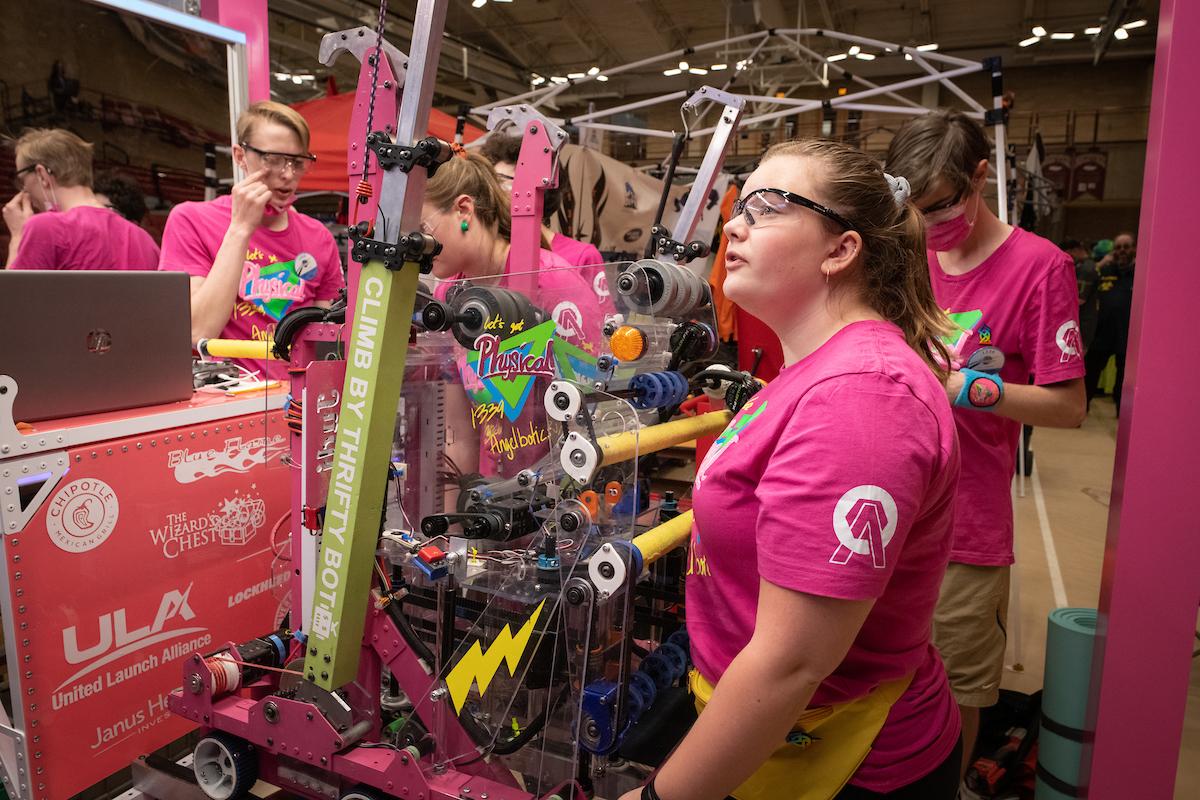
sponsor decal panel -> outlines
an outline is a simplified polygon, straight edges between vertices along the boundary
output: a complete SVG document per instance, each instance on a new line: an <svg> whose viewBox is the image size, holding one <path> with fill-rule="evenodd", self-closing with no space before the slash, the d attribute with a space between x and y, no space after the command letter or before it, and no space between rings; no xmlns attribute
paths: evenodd
<svg viewBox="0 0 1200 800"><path fill-rule="evenodd" d="M242 642L275 630L288 596L290 565L277 563L266 532L288 509L290 471L270 464L271 436L237 438L236 420L232 432L223 424L214 438L214 423L155 434L156 448L145 435L67 450L71 469L18 538L21 562L7 564L15 626L25 634L8 643L12 657L29 666L13 676L13 701L21 703L27 731L35 724L40 740L30 751L31 766L43 768L41 797L71 797L128 766L132 760L184 735L192 726L168 711L168 696L181 684L183 661L195 651L209 653L230 641ZM266 423L284 429L280 414ZM253 464L233 460L248 453ZM177 475L204 475L184 482Z"/></svg>

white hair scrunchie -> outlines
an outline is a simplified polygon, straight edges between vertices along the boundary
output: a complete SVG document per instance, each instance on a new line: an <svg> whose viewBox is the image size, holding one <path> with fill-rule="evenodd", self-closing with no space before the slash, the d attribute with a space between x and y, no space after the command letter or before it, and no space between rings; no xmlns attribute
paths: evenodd
<svg viewBox="0 0 1200 800"><path fill-rule="evenodd" d="M895 177L885 172L884 176L892 193L895 202L898 207L902 207L907 201L911 194L911 188L907 179L901 176Z"/></svg>

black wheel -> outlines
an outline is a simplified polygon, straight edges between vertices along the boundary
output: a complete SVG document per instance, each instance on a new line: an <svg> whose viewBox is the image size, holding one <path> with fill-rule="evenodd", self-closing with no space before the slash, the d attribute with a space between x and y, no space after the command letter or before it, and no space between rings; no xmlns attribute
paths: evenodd
<svg viewBox="0 0 1200 800"><path fill-rule="evenodd" d="M214 732L199 741L193 752L193 769L199 786L206 795L214 800L239 800L248 796L258 777L258 758L253 746L244 740L226 733Z"/></svg>

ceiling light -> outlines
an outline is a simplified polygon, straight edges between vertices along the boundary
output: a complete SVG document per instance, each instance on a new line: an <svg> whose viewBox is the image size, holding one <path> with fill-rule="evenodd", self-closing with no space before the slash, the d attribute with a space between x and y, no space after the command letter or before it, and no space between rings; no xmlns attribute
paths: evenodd
<svg viewBox="0 0 1200 800"><path fill-rule="evenodd" d="M566 84L569 80L565 77L561 76L551 76L550 80L556 84Z"/></svg>
<svg viewBox="0 0 1200 800"><path fill-rule="evenodd" d="M861 48L857 45L852 45L848 51L850 55L856 55L861 52Z"/></svg>
<svg viewBox="0 0 1200 800"><path fill-rule="evenodd" d="M711 71L721 71L727 69L727 64L723 63L718 64L714 64L710 67Z"/></svg>
<svg viewBox="0 0 1200 800"><path fill-rule="evenodd" d="M834 62L843 60L847 58L847 53L841 53L833 55L827 57L826 60L830 62Z"/></svg>
<svg viewBox="0 0 1200 800"><path fill-rule="evenodd" d="M1042 39L1038 36L1033 36L1019 42L1019 47L1027 47L1037 43Z"/></svg>
<svg viewBox="0 0 1200 800"><path fill-rule="evenodd" d="M473 0L472 5L475 8L480 8L487 4L487 0Z"/></svg>
<svg viewBox="0 0 1200 800"><path fill-rule="evenodd" d="M1126 30L1130 30L1146 26L1148 23L1148 19L1142 19L1124 24L1120 27Z"/></svg>
<svg viewBox="0 0 1200 800"><path fill-rule="evenodd" d="M708 70L703 68L692 67L688 70L691 74L702 75L707 74Z"/></svg>
<svg viewBox="0 0 1200 800"><path fill-rule="evenodd" d="M1130 35L1128 31L1123 28L1117 28L1113 34L1116 39L1120 40L1124 40L1128 39Z"/></svg>
<svg viewBox="0 0 1200 800"><path fill-rule="evenodd" d="M875 60L876 56L873 54L859 52L855 57L859 59L868 61Z"/></svg>
<svg viewBox="0 0 1200 800"><path fill-rule="evenodd" d="M1102 29L1099 25L1094 27L1085 28L1084 33L1086 35L1098 35Z"/></svg>
<svg viewBox="0 0 1200 800"><path fill-rule="evenodd" d="M587 75L591 76L595 76L599 74L600 70L598 66L593 66L587 71Z"/></svg>
<svg viewBox="0 0 1200 800"><path fill-rule="evenodd" d="M1051 35L1051 39L1056 40L1070 40L1074 38L1075 34L1072 32L1056 32Z"/></svg>
<svg viewBox="0 0 1200 800"><path fill-rule="evenodd" d="M502 2L509 3L514 1L512 0L491 0L494 2L498 2L498 3Z"/></svg>
<svg viewBox="0 0 1200 800"><path fill-rule="evenodd" d="M924 44L916 47L916 50L922 52L927 52L934 51L938 50L938 44L934 43L930 43L928 44Z"/></svg>
<svg viewBox="0 0 1200 800"><path fill-rule="evenodd" d="M1032 34L1037 37L1045 37L1047 34L1047 30L1043 27L1039 25L1032 28Z"/></svg>
<svg viewBox="0 0 1200 800"><path fill-rule="evenodd" d="M532 78L531 83L534 87L542 84L546 82L546 78L539 75L536 75Z"/></svg>
<svg viewBox="0 0 1200 800"><path fill-rule="evenodd" d="M912 55L908 53L905 53L904 57L906 61L912 61L913 59Z"/></svg>
<svg viewBox="0 0 1200 800"><path fill-rule="evenodd" d="M299 84L303 83L303 79L299 76L292 76L291 79L293 83L298 85Z"/></svg>
<svg viewBox="0 0 1200 800"><path fill-rule="evenodd" d="M678 65L679 70L684 71L688 70L691 67L687 61L680 61Z"/></svg>
<svg viewBox="0 0 1200 800"><path fill-rule="evenodd" d="M606 75L598 75L596 78L597 81L603 82L607 82L610 78Z"/></svg>
<svg viewBox="0 0 1200 800"><path fill-rule="evenodd" d="M585 77L585 73L576 72L572 73L568 73L567 78L571 80L576 80L581 79Z"/></svg>
<svg viewBox="0 0 1200 800"><path fill-rule="evenodd" d="M292 76L288 73L282 73L278 72L274 74L275 79L281 81L286 81L290 80Z"/></svg>
<svg viewBox="0 0 1200 800"><path fill-rule="evenodd" d="M664 70L663 74L666 76L672 76L676 75L681 74L682 70L678 68L672 68L670 69Z"/></svg>

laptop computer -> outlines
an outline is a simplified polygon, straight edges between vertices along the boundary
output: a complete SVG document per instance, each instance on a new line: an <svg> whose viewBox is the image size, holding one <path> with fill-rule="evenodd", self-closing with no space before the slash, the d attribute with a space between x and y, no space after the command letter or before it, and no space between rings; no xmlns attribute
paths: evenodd
<svg viewBox="0 0 1200 800"><path fill-rule="evenodd" d="M0 270L0 373L15 379L18 388L14 408L14 420L27 422L68 417L182 400L192 396L189 276L181 272L117 271Z"/></svg>

